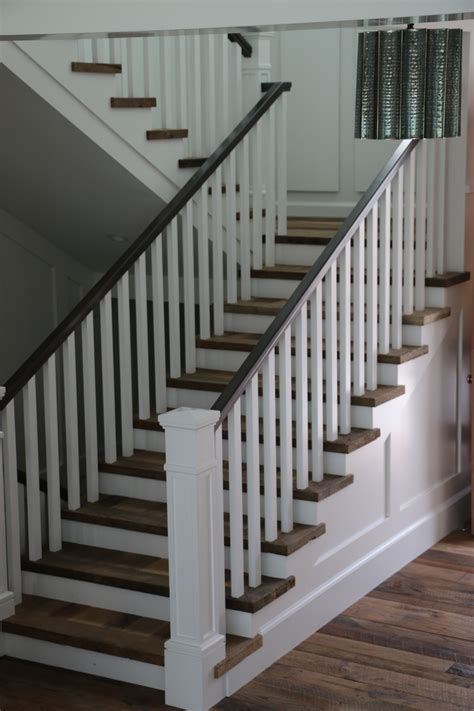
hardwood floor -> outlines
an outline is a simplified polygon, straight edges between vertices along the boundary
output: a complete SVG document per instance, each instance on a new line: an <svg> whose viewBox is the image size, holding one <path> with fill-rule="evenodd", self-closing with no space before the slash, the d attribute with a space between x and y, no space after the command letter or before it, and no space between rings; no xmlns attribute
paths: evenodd
<svg viewBox="0 0 474 711"><path fill-rule="evenodd" d="M474 708L474 540L469 533L456 531L389 579L291 652L232 697L219 703L214 711L314 711L326 709L373 709L379 711L410 708L443 711ZM25 711L36 708L52 711L81 711L94 708L103 711L130 709L149 711L165 711L164 696L159 692L4 658L0 663L0 710L5 711Z"/></svg>

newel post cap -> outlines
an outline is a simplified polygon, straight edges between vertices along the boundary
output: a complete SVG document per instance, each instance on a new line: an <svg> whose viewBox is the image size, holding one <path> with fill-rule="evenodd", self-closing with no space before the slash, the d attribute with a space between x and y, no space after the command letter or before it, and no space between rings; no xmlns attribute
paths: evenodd
<svg viewBox="0 0 474 711"><path fill-rule="evenodd" d="M161 426L166 430L167 428L189 430L197 430L211 426L216 424L220 416L220 412L216 410L209 410L193 408L181 407L163 414L159 416L158 420Z"/></svg>

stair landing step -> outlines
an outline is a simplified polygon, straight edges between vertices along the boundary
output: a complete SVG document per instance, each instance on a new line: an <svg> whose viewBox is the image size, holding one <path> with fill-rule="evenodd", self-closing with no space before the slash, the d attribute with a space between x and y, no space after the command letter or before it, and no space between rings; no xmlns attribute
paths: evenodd
<svg viewBox="0 0 474 711"><path fill-rule="evenodd" d="M183 139L188 137L188 129L158 129L156 130L148 130L146 133L147 140L151 141L156 140Z"/></svg>
<svg viewBox="0 0 474 711"><path fill-rule="evenodd" d="M62 550L54 553L45 550L41 560L32 562L26 559L22 560L22 570L31 572L87 582L165 597L169 597L169 576L167 560L145 555L112 550L64 542ZM245 592L240 598L232 598L230 591L230 572L226 570L226 608L254 614L284 594L296 585L294 575L284 579L264 577L260 586L251 589L248 584L248 576L245 577Z"/></svg>
<svg viewBox="0 0 474 711"><path fill-rule="evenodd" d="M117 97L113 97L110 101L112 108L117 109L124 109L147 108L155 108L157 104L156 98L152 97L139 97L129 98Z"/></svg>
<svg viewBox="0 0 474 711"><path fill-rule="evenodd" d="M15 615L2 622L2 632L36 639L160 666L164 666L164 646L170 635L170 627L168 622L82 605L33 596L24 595L22 603L16 608Z"/></svg>
<svg viewBox="0 0 474 711"><path fill-rule="evenodd" d="M71 62L71 71L78 73L88 73L113 75L122 73L122 64L106 63L84 62Z"/></svg>

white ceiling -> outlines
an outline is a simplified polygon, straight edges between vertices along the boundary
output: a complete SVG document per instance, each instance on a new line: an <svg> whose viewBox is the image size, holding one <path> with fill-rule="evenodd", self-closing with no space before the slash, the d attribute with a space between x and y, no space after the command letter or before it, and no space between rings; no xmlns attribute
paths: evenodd
<svg viewBox="0 0 474 711"><path fill-rule="evenodd" d="M127 245L113 242L106 236L111 233L124 235L132 242L165 205L161 200L95 144L0 63L0 206L37 231L70 255L95 271L102 272L114 261Z"/></svg>

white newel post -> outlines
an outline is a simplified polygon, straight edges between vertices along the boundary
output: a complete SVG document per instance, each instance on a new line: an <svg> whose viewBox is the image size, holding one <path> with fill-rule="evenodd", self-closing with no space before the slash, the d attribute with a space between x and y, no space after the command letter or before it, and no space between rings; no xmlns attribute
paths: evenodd
<svg viewBox="0 0 474 711"><path fill-rule="evenodd" d="M14 614L14 596L12 592L8 590L7 544L6 516L5 505L4 473L3 460L3 432L0 431L0 622ZM5 388L0 387L0 400L5 396ZM1 631L0 631L0 657L2 654Z"/></svg>
<svg viewBox="0 0 474 711"><path fill-rule="evenodd" d="M170 595L170 617L171 634L165 648L166 703L172 706L200 711L210 708L223 696L220 681L214 679L213 671L215 664L225 658L225 582L222 473L218 455L220 448L215 428L220 413L214 411L185 408L179 408L158 418L165 431Z"/></svg>
<svg viewBox="0 0 474 711"><path fill-rule="evenodd" d="M271 81L272 64L271 61L271 43L274 36L274 32L262 32L260 33L247 34L243 37L252 45L252 56L249 58L243 58L242 69L244 113L248 112L262 96L261 87L262 83Z"/></svg>

